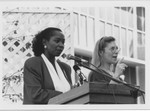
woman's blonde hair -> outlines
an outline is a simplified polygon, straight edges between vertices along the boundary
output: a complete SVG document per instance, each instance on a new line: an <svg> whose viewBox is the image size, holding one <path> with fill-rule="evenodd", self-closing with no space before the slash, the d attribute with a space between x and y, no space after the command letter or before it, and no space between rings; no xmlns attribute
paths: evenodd
<svg viewBox="0 0 150 111"><path fill-rule="evenodd" d="M115 38L111 36L105 36L103 37L97 41L92 55L92 59L91 62L94 66L99 67L101 64L101 59L102 59L100 55L101 50L102 51L106 51L104 50L108 43L113 42L111 41L115 41ZM95 68L92 66L91 66L91 67Z"/></svg>

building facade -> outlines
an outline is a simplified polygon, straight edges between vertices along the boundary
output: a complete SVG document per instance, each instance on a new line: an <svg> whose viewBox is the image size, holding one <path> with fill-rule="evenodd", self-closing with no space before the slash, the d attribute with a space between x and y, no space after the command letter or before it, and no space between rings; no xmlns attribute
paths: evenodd
<svg viewBox="0 0 150 111"><path fill-rule="evenodd" d="M143 7L90 7L85 7L79 8L73 8L74 22L73 20L74 32L74 33L75 55L80 57L89 61L91 61L91 56L94 49L93 49L95 44L97 40L104 36L114 36L118 45L121 49L119 56L125 58L124 61L129 67L126 69L125 74L125 81L130 84L132 84L136 86L140 86L141 90L145 90L145 8ZM141 97L138 101L138 103L143 103L144 100ZM85 74L88 74L88 72L85 68Z"/></svg>
<svg viewBox="0 0 150 111"><path fill-rule="evenodd" d="M97 40L104 36L114 36L118 45L121 49L119 54L119 58L124 57L124 61L128 66L125 72L125 81L130 84L138 86L143 90L145 90L145 34L145 7L73 7L69 8L59 7L23 7L17 7L14 9L6 9L3 13L3 19L4 17L3 26L3 38L2 42L3 48L3 92L2 94L5 99L13 101L18 101L21 103L23 99L23 65L25 60L33 55L31 47L31 41L36 33L40 30L47 27L51 26L55 26L61 28L64 32L66 39L65 49L64 53L68 54L72 54L86 60L91 61L92 54L94 46ZM88 78L89 70L82 68L82 71ZM139 98L137 103L141 104L144 103L143 98ZM75 82L77 77L73 74L71 79ZM71 65L73 65L72 61L66 61Z"/></svg>

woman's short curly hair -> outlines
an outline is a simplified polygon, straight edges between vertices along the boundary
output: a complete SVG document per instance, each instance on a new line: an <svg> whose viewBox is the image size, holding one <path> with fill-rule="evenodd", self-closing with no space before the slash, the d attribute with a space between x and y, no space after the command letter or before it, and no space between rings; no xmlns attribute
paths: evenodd
<svg viewBox="0 0 150 111"><path fill-rule="evenodd" d="M62 33L62 30L58 28L53 27L49 27L43 30L37 34L35 36L32 42L32 49L34 53L35 56L40 56L44 51L43 39L49 40L51 37L52 36L56 33L53 32L57 31L61 31Z"/></svg>

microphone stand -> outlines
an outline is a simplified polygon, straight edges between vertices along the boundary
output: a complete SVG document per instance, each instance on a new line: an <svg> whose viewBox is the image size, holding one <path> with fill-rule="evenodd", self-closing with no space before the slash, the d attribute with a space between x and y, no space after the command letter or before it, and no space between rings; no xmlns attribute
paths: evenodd
<svg viewBox="0 0 150 111"><path fill-rule="evenodd" d="M145 94L145 91L142 90L136 87L129 84L123 82L112 77L107 74L103 73L105 72L102 73L98 70L96 70L92 68L91 68L88 66L83 63L85 62L78 62L79 65L84 67L90 70L91 70L96 73L100 73L105 76L114 81L118 83L120 83L128 87L138 91L143 94Z"/></svg>

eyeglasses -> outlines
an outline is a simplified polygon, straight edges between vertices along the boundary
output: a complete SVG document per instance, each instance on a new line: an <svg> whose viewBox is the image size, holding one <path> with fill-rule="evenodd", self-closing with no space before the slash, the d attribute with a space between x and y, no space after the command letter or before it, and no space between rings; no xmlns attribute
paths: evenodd
<svg viewBox="0 0 150 111"><path fill-rule="evenodd" d="M119 53L119 52L121 48L115 47L113 47L110 49L112 53L116 53L114 52L118 53Z"/></svg>

